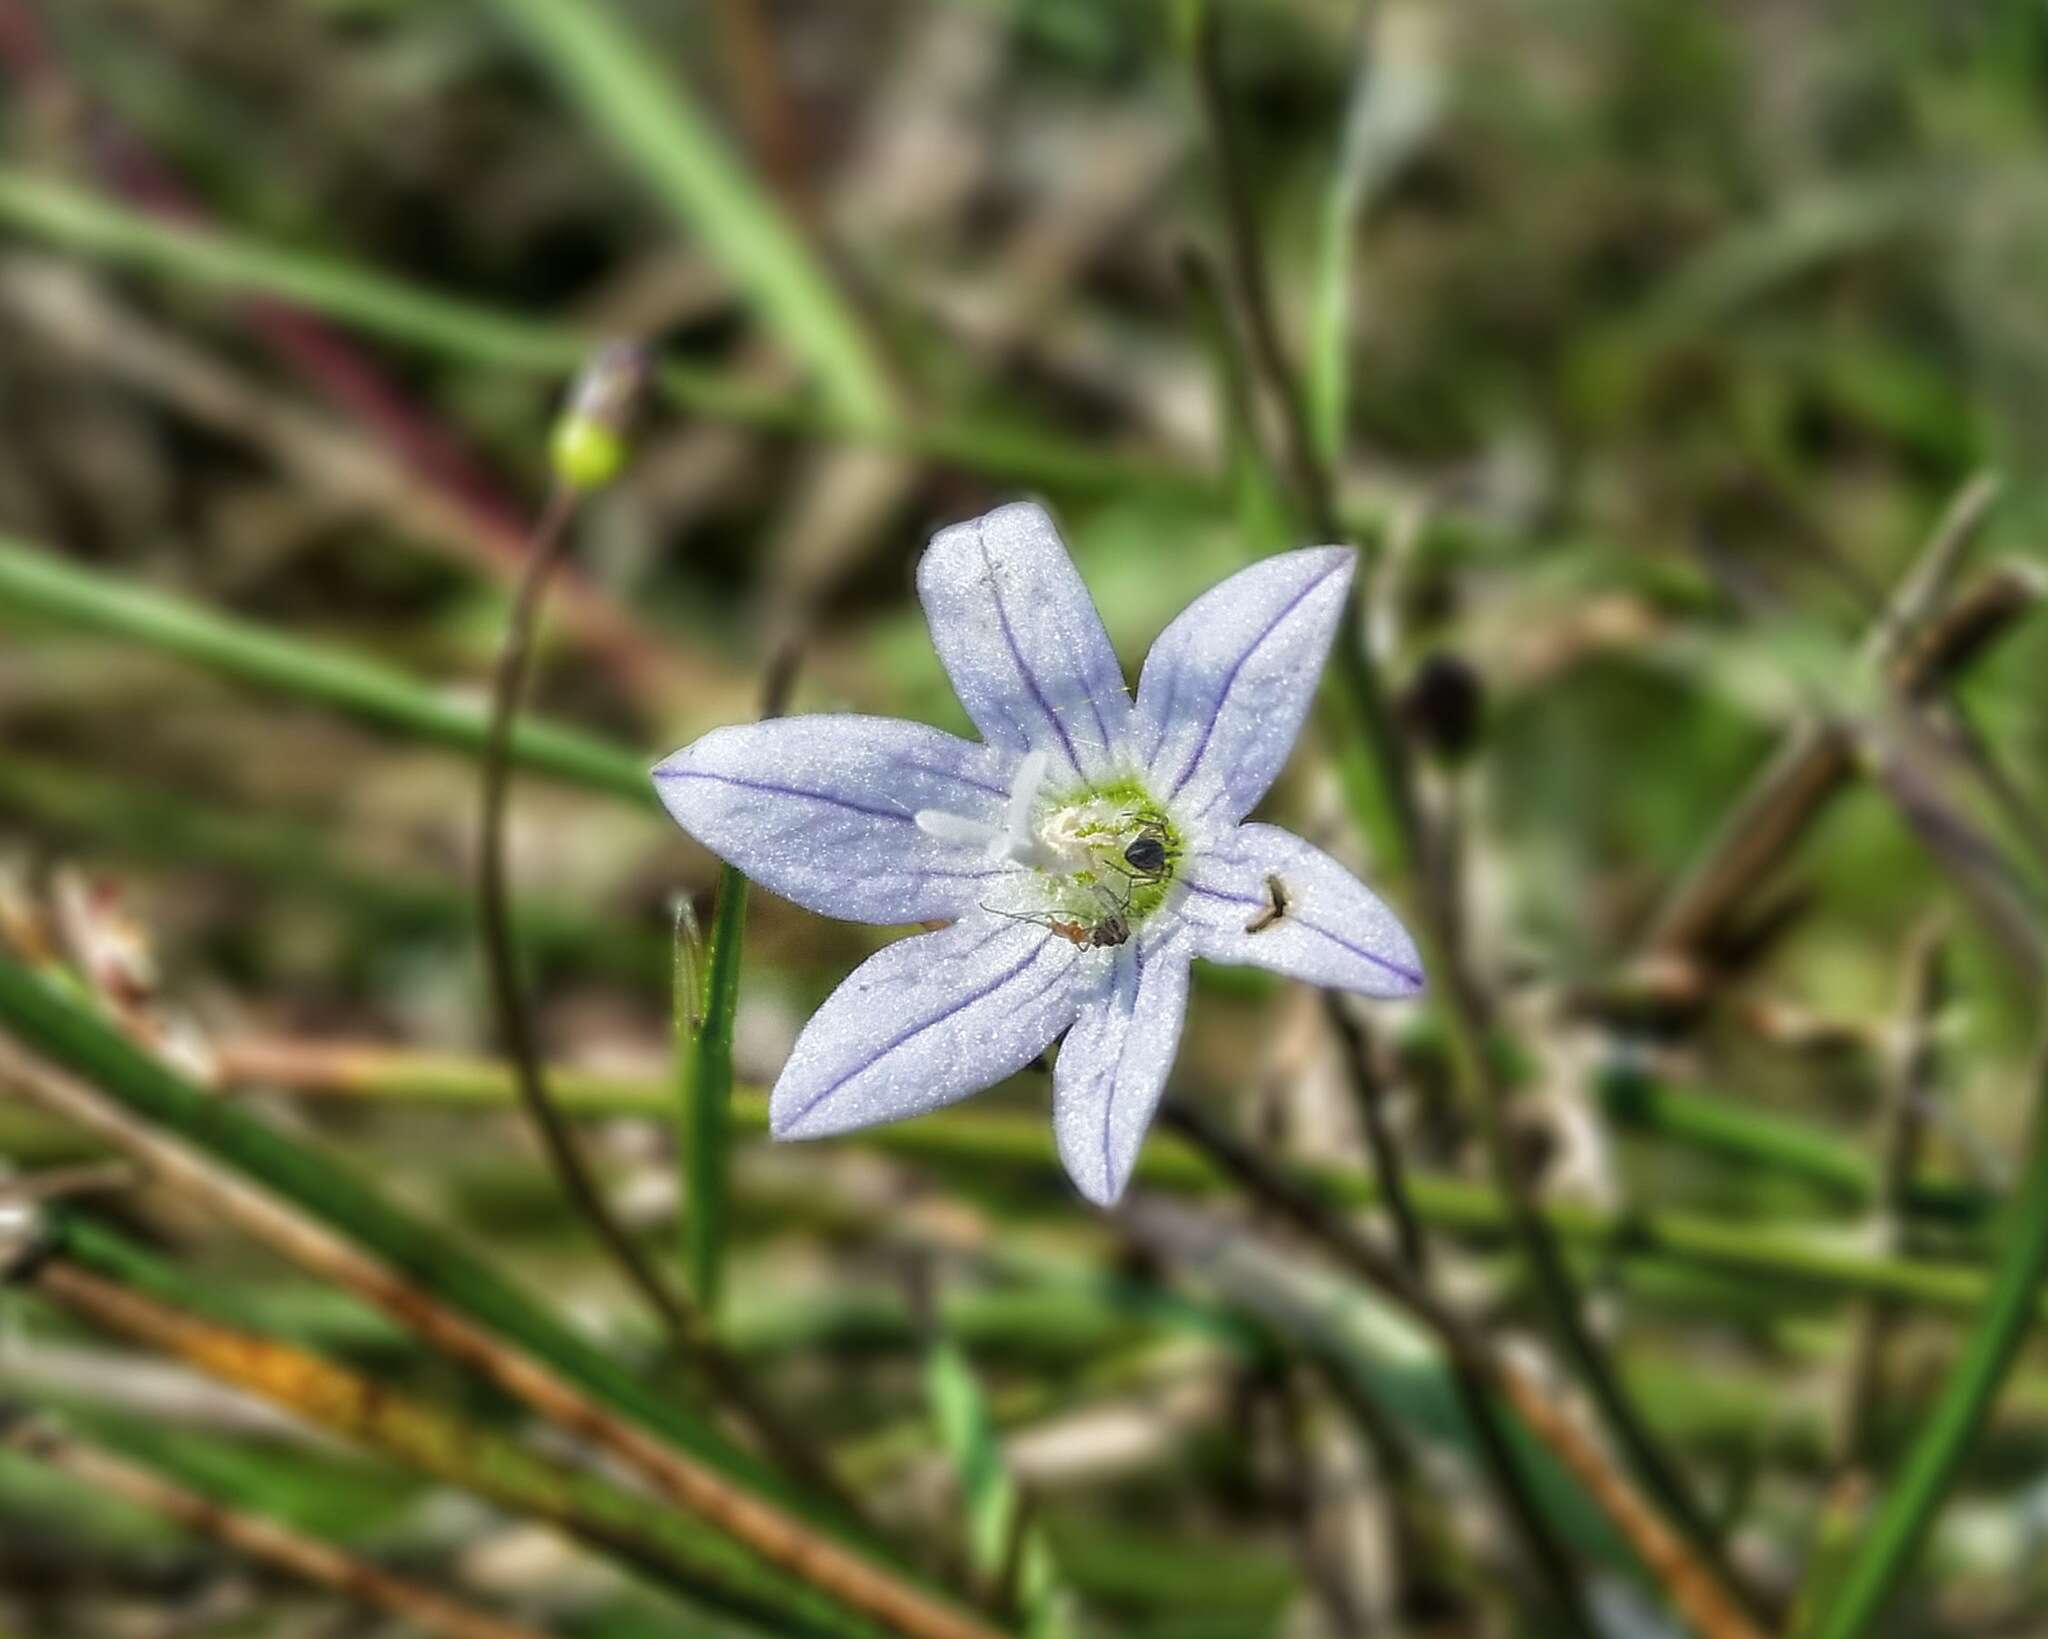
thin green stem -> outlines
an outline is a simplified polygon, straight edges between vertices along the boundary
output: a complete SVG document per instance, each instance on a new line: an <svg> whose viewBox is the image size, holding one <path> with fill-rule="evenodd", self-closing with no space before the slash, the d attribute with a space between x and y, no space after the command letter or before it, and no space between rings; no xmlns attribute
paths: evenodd
<svg viewBox="0 0 2048 1639"><path fill-rule="evenodd" d="M732 1057L742 939L749 885L745 875L732 866L722 868L709 942L702 1027L688 1050L690 1062L684 1120L684 1144L688 1188L684 1217L686 1258L692 1290L706 1315L716 1315L722 1291L729 1212L729 1165L733 1072Z"/></svg>
<svg viewBox="0 0 2048 1639"><path fill-rule="evenodd" d="M548 583L566 548L577 492L558 487L535 528L528 565L519 583L494 678L481 774L478 898L481 928L494 1005L522 1107L538 1135L562 1190L625 1278L660 1319L677 1353L700 1372L784 1470L871 1531L869 1518L808 1440L782 1419L711 1335L701 1314L676 1293L612 1211L581 1150L574 1129L551 1096L530 1010L517 968L505 871L503 834L513 732L524 688L533 627ZM729 1089L732 1016L737 1000L738 923L727 926L723 908L714 934L712 984L720 986L721 948L730 969L716 998L723 1006L724 1084ZM715 1186L722 1223L723 1146ZM740 883L736 914L743 914L745 879L728 870ZM728 1094L721 1090L715 1100L722 1112ZM694 1196L689 1222L699 1222ZM710 1022L698 1041L714 1033Z"/></svg>
<svg viewBox="0 0 2048 1639"><path fill-rule="evenodd" d="M1924 1540L1993 1409L2000 1390L2038 1313L2040 1283L2048 1270L2048 1054L2038 1073L2025 1171L2011 1209L2003 1250L1979 1322L1883 1505L1814 1626L1812 1639L1857 1639L1871 1627L1910 1572Z"/></svg>
<svg viewBox="0 0 2048 1639"><path fill-rule="evenodd" d="M1803 1122L1742 1107L1721 1096L1675 1088L1650 1077L1630 1073L1604 1077L1597 1088L1603 1112L1620 1126L1636 1129L1744 1167L1767 1169L1812 1185L1848 1206L1868 1207L1876 1203L1882 1187L1879 1166L1860 1150ZM1991 1196L1968 1185L1921 1177L1905 1184L1899 1201L1908 1214L1964 1224L1980 1222L1995 1204Z"/></svg>
<svg viewBox="0 0 2048 1639"><path fill-rule="evenodd" d="M683 1150L688 1171L684 1252L692 1288L706 1316L717 1316L728 1236L730 1141L734 1035L749 884L743 872L729 865L722 867L706 962L700 1021L693 1040L681 1044L689 1065L685 1090ZM794 684L801 650L792 638L771 659L763 688L762 717L771 720L784 715Z"/></svg>

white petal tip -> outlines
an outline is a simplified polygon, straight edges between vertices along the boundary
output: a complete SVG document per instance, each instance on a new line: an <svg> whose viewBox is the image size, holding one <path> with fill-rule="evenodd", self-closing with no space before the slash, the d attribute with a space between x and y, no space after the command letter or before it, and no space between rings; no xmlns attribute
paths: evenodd
<svg viewBox="0 0 2048 1639"><path fill-rule="evenodd" d="M1377 964L1370 977L1337 981L1333 986L1358 995L1385 1001L1406 1001L1421 996L1427 987L1425 977L1419 969L1407 963L1386 960Z"/></svg>
<svg viewBox="0 0 2048 1639"><path fill-rule="evenodd" d="M1124 1193L1126 1181L1119 1180L1099 1179L1089 1183L1076 1182L1077 1191L1091 1204L1101 1210L1114 1209L1119 1203Z"/></svg>
<svg viewBox="0 0 2048 1639"><path fill-rule="evenodd" d="M777 1141L794 1141L827 1135L823 1125L815 1120L816 1110L779 1108L771 1101L768 1126L770 1137Z"/></svg>

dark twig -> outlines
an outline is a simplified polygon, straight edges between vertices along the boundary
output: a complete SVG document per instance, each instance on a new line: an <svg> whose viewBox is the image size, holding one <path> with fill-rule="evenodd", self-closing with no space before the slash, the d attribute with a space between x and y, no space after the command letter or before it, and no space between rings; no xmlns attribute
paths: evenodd
<svg viewBox="0 0 2048 1639"><path fill-rule="evenodd" d="M1445 1347L1481 1453L1507 1514L1571 1632L1596 1634L1572 1557L1535 1499L1489 1395L1480 1388L1481 1411L1465 1396L1464 1383L1484 1372L1477 1362L1490 1353L1479 1334L1443 1303L1394 1256L1361 1234L1342 1216L1293 1179L1267 1166L1258 1152L1190 1104L1170 1099L1162 1107L1161 1118L1263 1205L1278 1212L1372 1286L1403 1305L1430 1327Z"/></svg>
<svg viewBox="0 0 2048 1639"><path fill-rule="evenodd" d="M1917 1164L1929 1105L1940 1076L1939 1024L1947 993L1945 931L1938 924L1920 931L1908 955L1903 1012L1905 1033L1896 1068L1886 1088L1878 1210L1881 1241L1887 1251L1904 1252L1908 1239L1908 1199ZM1899 1311L1894 1303L1879 1297L1863 1307L1846 1381L1837 1458L1838 1467L1853 1472L1869 1460L1876 1411L1883 1397L1885 1348Z"/></svg>
<svg viewBox="0 0 2048 1639"><path fill-rule="evenodd" d="M1530 1376L1495 1349L1487 1335L1409 1274L1397 1260L1317 1195L1205 1115L1180 1101L1168 1100L1160 1117L1252 1196L1296 1226L1351 1271L1407 1311L1433 1333L1451 1361L1463 1364L1488 1393L1499 1393L1547 1448L1573 1473L1665 1588L1675 1607L1708 1639L1759 1639L1762 1630L1742 1610L1723 1582L1636 1492L1629 1481ZM1573 1568L1545 1518L1531 1503L1534 1519L1520 1522L1530 1542L1548 1541L1553 1558L1545 1564L1546 1576L1575 1632L1597 1632L1585 1609Z"/></svg>
<svg viewBox="0 0 2048 1639"><path fill-rule="evenodd" d="M1632 1472L1671 1517L1698 1556L1761 1618L1762 1612L1728 1558L1713 1520L1643 1417L1586 1318L1575 1281L1544 1212L1506 1116L1512 1093L1493 1051L1485 1004L1467 973L1456 967L1445 977L1462 1054L1472 1061L1468 1072L1482 1090L1482 1132L1493 1173L1555 1339L1623 1453Z"/></svg>
<svg viewBox="0 0 2048 1639"><path fill-rule="evenodd" d="M1585 1321L1572 1277L1515 1154L1506 1113L1511 1091L1492 1060L1488 1006L1476 977L1463 960L1457 911L1447 886L1457 878L1445 838L1434 849L1420 810L1413 764L1369 649L1363 596L1350 598L1334 646L1338 676L1372 751L1422 910L1426 940L1456 1042L1462 1081L1475 1092L1492 1166L1558 1340L1637 1474L1724 1583L1738 1585L1708 1516L1635 1408ZM1288 463L1299 500L1321 539L1337 536L1333 481L1316 448L1306 406L1281 339L1267 277L1250 184L1229 115L1218 20L1205 4L1197 9L1192 50L1194 78L1215 156L1230 235L1232 267L1254 356L1281 411Z"/></svg>
<svg viewBox="0 0 2048 1639"><path fill-rule="evenodd" d="M1339 1543L1332 1543L1326 1496L1327 1486L1311 1424L1316 1410L1303 1391L1304 1384L1283 1366L1275 1375L1270 1395L1281 1459L1274 1487L1279 1511L1295 1533L1297 1559L1323 1613L1326 1629L1337 1639L1363 1639L1373 1624L1353 1580L1351 1557Z"/></svg>
<svg viewBox="0 0 2048 1639"><path fill-rule="evenodd" d="M1395 1226L1396 1245L1402 1268L1419 1289L1429 1282L1427 1240L1407 1188L1405 1167L1385 1117L1384 1096L1368 1035L1335 994L1325 994L1325 1012L1342 1046L1381 1198ZM1496 1401L1487 1391L1484 1375L1455 1350L1448 1361L1454 1387L1507 1515L1515 1521L1533 1557L1555 1590L1566 1577L1576 1597L1576 1577L1561 1542L1531 1534L1549 1530L1531 1491Z"/></svg>
<svg viewBox="0 0 2048 1639"><path fill-rule="evenodd" d="M1858 726L1858 736L1876 784L1892 801L1907 826L1988 928L2032 988L2038 988L2048 973L2048 935L2043 932L2044 908L2038 893L2000 845L1952 796L1940 778L1940 769L1926 730L1915 721L1894 713L1895 720L1874 719Z"/></svg>
<svg viewBox="0 0 2048 1639"><path fill-rule="evenodd" d="M1950 696L1932 704L1925 715L1929 727L1939 738L1944 749L1969 770L2008 828L2028 851L2038 869L2048 873L2048 822L2014 773L1986 737L1962 699Z"/></svg>
<svg viewBox="0 0 2048 1639"><path fill-rule="evenodd" d="M1316 446L1305 397L1282 340L1267 273L1251 185L1229 111L1219 22L1211 5L1199 7L1191 49L1194 80L1214 158L1228 228L1230 265L1253 360L1280 410L1289 476L1308 523L1319 542L1334 543L1346 538L1336 507L1334 478ZM1391 841L1409 851L1409 865L1417 863L1421 827L1411 766L1377 667L1371 662L1364 593L1355 588L1341 616L1331 655L1341 684L1372 750L1396 828ZM1257 441L1255 425L1246 434Z"/></svg>
<svg viewBox="0 0 2048 1639"><path fill-rule="evenodd" d="M1424 1231L1408 1192L1405 1167L1385 1113L1385 1093L1369 1034L1335 993L1324 993L1325 1017L1339 1041L1380 1195L1393 1222L1402 1263L1418 1280L1427 1274L1427 1246Z"/></svg>

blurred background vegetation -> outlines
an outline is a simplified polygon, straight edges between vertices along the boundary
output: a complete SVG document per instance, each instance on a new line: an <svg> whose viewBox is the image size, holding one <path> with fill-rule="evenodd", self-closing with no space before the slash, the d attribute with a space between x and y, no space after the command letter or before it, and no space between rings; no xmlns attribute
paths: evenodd
<svg viewBox="0 0 2048 1639"><path fill-rule="evenodd" d="M778 1606L782 1573L656 1574L612 1538L276 1408L77 1301L79 1270L334 1362L489 1439L616 1481L518 1403L168 1178L105 1175L106 1137L52 1111L45 1054L110 1085L147 1076L84 1040L103 1026L323 1167L336 1163L472 1247L737 1447L761 1444L711 1373L679 1368L541 1159L498 1053L472 903L482 702L538 512L563 386L600 338L644 339L663 372L625 477L584 503L542 626L531 706L570 734L526 742L507 836L518 939L554 1081L617 1215L678 1287L694 1226L694 1324L869 1518L849 1536L1002 1631L1160 1636L1692 1632L1698 1615L1597 1497L1513 1433L1558 1565L1516 1518L1431 1332L1339 1247L1392 1234L1364 1126L1381 1119L1411 1181L1431 1289L1548 1392L1758 1624L1744 1631L2048 1633L2048 1358L2022 1352L1984 1438L1874 1571L1856 1557L2002 1269L2034 1301L1997 1203L2025 1192L2048 863L2048 623L2032 616L2048 509L2048 16L2034 0L1871 4L1266 0L702 0L0 0L0 919L12 962L77 1014L69 1037L0 985L2 1099L0 1235L34 1251L0 1305L0 1634L93 1636L478 1632L642 1635L868 1631L843 1609ZM1358 866L1432 936L1432 1001L1351 1011L1294 987L1205 970L1174 1084L1188 1124L1153 1138L1129 1204L1099 1216L1058 1175L1038 1073L952 1112L827 1144L770 1148L758 1097L809 1011L881 938L754 893L747 908L731 1137L688 1189L678 1160L677 897L708 927L718 868L651 808L639 770L708 727L755 715L773 657L796 656L793 706L965 724L926 640L910 569L933 528L1026 494L1052 505L1129 669L1183 603L1254 555L1339 531L1370 553L1365 631L1396 764L1340 687L1266 809ZM507 1625L466 1629L334 1589L174 1522L94 1460L296 1531ZM1888 1595L1846 1627L1831 1590L1861 1575ZM1602 1385L1623 1395L1662 1462L1645 1470ZM1518 1200L1562 1253L1572 1325ZM200 1143L213 1103L152 1119Z"/></svg>

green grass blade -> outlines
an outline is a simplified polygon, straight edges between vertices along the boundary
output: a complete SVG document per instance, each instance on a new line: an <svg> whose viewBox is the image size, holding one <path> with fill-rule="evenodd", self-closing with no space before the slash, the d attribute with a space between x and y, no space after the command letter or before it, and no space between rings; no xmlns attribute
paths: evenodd
<svg viewBox="0 0 2048 1639"><path fill-rule="evenodd" d="M1371 70L1363 53L1352 72L1343 138L1325 190L1317 228L1310 307L1310 343L1304 367L1304 393L1311 432L1321 459L1334 468L1341 458L1349 412L1352 243L1366 189L1364 118L1370 104Z"/></svg>
<svg viewBox="0 0 2048 1639"><path fill-rule="evenodd" d="M926 1353L925 1390L941 1443L955 1469L965 1510L970 1551L976 1571L989 1586L1013 1571L1018 1610L1029 1639L1059 1639L1072 1631L1066 1604L1043 1532L1021 1514L1025 1502L1004 1461L994 1416L966 1354L950 1337L939 1335Z"/></svg>
<svg viewBox="0 0 2048 1639"><path fill-rule="evenodd" d="M479 756L486 735L483 709L445 697L401 673L306 642L93 572L23 543L0 536L0 607L187 659L237 682L337 711L384 730ZM657 804L646 767L638 757L570 729L523 719L513 735L512 758L518 766L654 808Z"/></svg>
<svg viewBox="0 0 2048 1639"><path fill-rule="evenodd" d="M1688 1092L1631 1070L1600 1075L1596 1088L1604 1114L1622 1128L1644 1131L1745 1167L1771 1170L1807 1183L1850 1206L1867 1207L1877 1202L1880 1170L1865 1152L1806 1122L1743 1107L1724 1096ZM1961 1223L1979 1222L1994 1205L1992 1198L1969 1185L1919 1179L1908 1186L1904 1205L1914 1213Z"/></svg>
<svg viewBox="0 0 2048 1639"><path fill-rule="evenodd" d="M588 356L592 339L409 286L325 257L281 249L257 241L163 221L84 192L0 167L0 221L87 255L204 285L268 295L372 330L432 344L460 357L514 371L569 374Z"/></svg>
<svg viewBox="0 0 2048 1639"><path fill-rule="evenodd" d="M629 34L601 0L491 0L594 127L604 133L755 301L772 329L813 368L829 401L859 424L879 424L891 418L891 392L853 313L844 305L808 249L777 208L755 185L677 77L662 72L656 56Z"/></svg>
<svg viewBox="0 0 2048 1639"><path fill-rule="evenodd" d="M687 1189L684 1215L686 1268L693 1294L708 1321L715 1319L722 1292L729 1217L729 1153L731 1144L733 1075L732 1052L748 882L740 870L723 867L708 949L700 1026L693 1040L680 1044L688 1068L684 1078L683 1145Z"/></svg>
<svg viewBox="0 0 2048 1639"><path fill-rule="evenodd" d="M2048 1268L2048 1063L2043 1063L2035 1104L2026 1169L2007 1226L2003 1250L1978 1324L1874 1522L1867 1531L1812 1630L1813 1639L1856 1639L1872 1626L1909 1573L1925 1537L1992 1410L2001 1387L2037 1315L2040 1283Z"/></svg>

